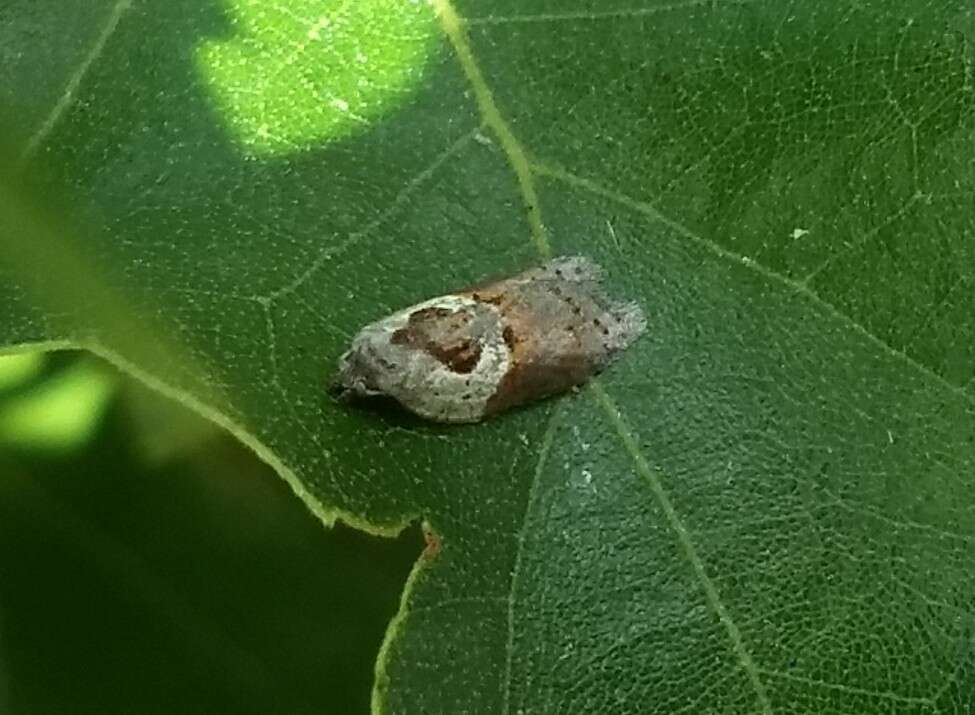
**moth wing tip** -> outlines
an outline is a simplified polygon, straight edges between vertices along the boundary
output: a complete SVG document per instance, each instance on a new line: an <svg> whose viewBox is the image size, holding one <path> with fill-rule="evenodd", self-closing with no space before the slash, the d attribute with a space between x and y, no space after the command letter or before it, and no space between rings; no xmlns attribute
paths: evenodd
<svg viewBox="0 0 975 715"><path fill-rule="evenodd" d="M613 348L617 350L622 350L628 347L634 342L646 331L648 324L645 313L641 305L635 301L616 303L611 310L617 322L617 328Z"/></svg>

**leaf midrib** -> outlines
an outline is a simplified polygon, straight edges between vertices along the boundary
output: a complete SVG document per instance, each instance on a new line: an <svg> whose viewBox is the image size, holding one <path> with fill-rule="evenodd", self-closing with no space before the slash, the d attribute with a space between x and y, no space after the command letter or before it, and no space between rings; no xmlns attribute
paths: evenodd
<svg viewBox="0 0 975 715"><path fill-rule="evenodd" d="M466 36L466 20L458 15L449 0L433 0L433 5L441 21L441 26L455 50L459 62L471 86L484 122L497 135L509 165L515 174L532 232L532 241L542 259L552 255L534 182L535 175L544 175L627 206L666 225L685 238L703 247L720 258L745 267L801 296L847 328L862 335L884 352L904 362L969 404L975 406L975 398L962 387L956 386L904 352L885 342L811 290L806 282L798 282L754 260L726 249L693 231L647 202L637 200L561 169L531 159L497 105L480 69ZM761 676L764 671L755 663L738 627L725 606L662 482L639 447L639 442L617 405L598 380L593 380L589 391L607 418L638 473L648 484L712 610L726 631L734 654L751 685L762 713L771 715L772 707ZM509 597L508 632L503 689L503 713L509 711L513 638L513 610L523 535L519 540ZM555 417L554 413L541 448L520 533L526 528L540 474L554 431Z"/></svg>
<svg viewBox="0 0 975 715"><path fill-rule="evenodd" d="M742 637L740 630L723 603L715 585L708 575L700 556L660 480L639 448L639 444L615 403L596 379L589 383L598 407L604 412L639 474L648 484L676 537L682 551L711 608L726 631L733 652L748 679L763 715L771 715L772 707L757 667ZM527 210L534 244L541 258L549 258L551 251L534 182L535 173L525 150L501 112L478 66L464 29L463 22L449 0L432 0L433 5L444 31L455 50L459 62L471 86L484 122L498 137L509 165L516 176L523 202ZM509 610L508 650L503 687L505 712L508 707L511 677L511 659L513 619ZM537 469L529 492L534 494L541 470ZM528 499L522 529L528 518L532 502ZM509 609L513 603L514 576L510 588Z"/></svg>

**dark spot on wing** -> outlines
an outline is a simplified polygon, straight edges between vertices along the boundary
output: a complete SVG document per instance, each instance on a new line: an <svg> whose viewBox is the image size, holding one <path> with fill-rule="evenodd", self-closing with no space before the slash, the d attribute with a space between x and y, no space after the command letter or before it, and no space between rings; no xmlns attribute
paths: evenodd
<svg viewBox="0 0 975 715"><path fill-rule="evenodd" d="M393 344L408 346L425 351L455 373L465 374L472 372L478 363L482 352L480 344L468 334L465 329L472 318L470 314L463 310L453 311L449 309L431 306L411 313L406 326L395 331L390 339Z"/></svg>
<svg viewBox="0 0 975 715"><path fill-rule="evenodd" d="M482 351L480 345L468 340L458 344L446 346L435 343L429 342L424 346L425 350L455 373L466 374L473 371L480 359Z"/></svg>
<svg viewBox="0 0 975 715"><path fill-rule="evenodd" d="M513 329L510 325L506 325L503 329L502 334L503 339L507 346L509 350L513 350L517 341Z"/></svg>

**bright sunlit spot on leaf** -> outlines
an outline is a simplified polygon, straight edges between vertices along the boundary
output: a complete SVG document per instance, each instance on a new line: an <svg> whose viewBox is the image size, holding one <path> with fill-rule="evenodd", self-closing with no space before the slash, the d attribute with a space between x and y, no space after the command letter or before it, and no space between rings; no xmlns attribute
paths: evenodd
<svg viewBox="0 0 975 715"><path fill-rule="evenodd" d="M42 353L26 353L6 356L0 356L0 391L13 388L32 378L38 374L43 367L44 357Z"/></svg>
<svg viewBox="0 0 975 715"><path fill-rule="evenodd" d="M232 134L252 154L274 154L296 150L309 145L358 133L399 105L420 84L426 59L437 45L437 27L424 3L399 0L303 0L282 4L238 0L226 3L233 38L205 43L198 52L199 66Z"/></svg>
<svg viewBox="0 0 975 715"><path fill-rule="evenodd" d="M57 451L70 450L88 441L96 430L114 389L115 381L109 372L92 360L80 360L65 370L23 394L9 399L0 406L0 444L16 445L24 448ZM43 363L43 355L31 355L38 361L38 367ZM12 358L4 358L4 363Z"/></svg>

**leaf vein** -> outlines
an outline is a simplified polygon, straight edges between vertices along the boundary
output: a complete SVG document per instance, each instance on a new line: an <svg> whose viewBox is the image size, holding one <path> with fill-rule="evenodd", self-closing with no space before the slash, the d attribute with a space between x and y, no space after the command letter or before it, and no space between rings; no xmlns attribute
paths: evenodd
<svg viewBox="0 0 975 715"><path fill-rule="evenodd" d="M865 246L883 231L905 217L923 195L916 193L899 208L874 227L860 235L858 239L849 243L826 259L798 282L803 285L810 285L820 275L838 260Z"/></svg>
<svg viewBox="0 0 975 715"><path fill-rule="evenodd" d="M533 241L539 254L544 258L551 255L534 180L535 171L527 153L501 113L475 59L464 29L464 23L448 0L431 0L445 33L453 46L459 62L474 92L484 123L494 131L516 177L527 213ZM659 481L640 451L637 443L609 395L595 381L590 384L597 403L607 414L639 472L647 479L679 540L685 556L704 591L708 603L715 612L731 641L732 650L752 687L763 715L772 715L773 709L756 666L737 626L722 602L715 586L708 575L688 533ZM542 461L541 456L531 487L513 573L508 618L508 637L504 680L503 715L507 715L510 707L511 662L513 649L515 592L524 533L540 475ZM554 415L548 431L554 432ZM543 441L544 454L549 450Z"/></svg>
<svg viewBox="0 0 975 715"><path fill-rule="evenodd" d="M525 150L514 134L495 101L494 97L475 59L463 26L463 21L457 14L449 0L431 0L445 33L453 46L462 69L473 90L478 108L486 124L497 137L516 177L523 200L532 237L536 248L541 256L550 257L551 250L541 215L541 211L529 160Z"/></svg>
<svg viewBox="0 0 975 715"><path fill-rule="evenodd" d="M413 176L397 194L390 205L362 228L350 234L344 241L333 247L326 248L312 261L304 271L288 283L264 296L259 297L262 302L272 302L295 291L305 283L327 263L347 250L364 237L370 234L396 213L417 190L425 183L450 159L463 149L479 132L480 127L474 127L463 134L442 152L425 168Z"/></svg>
<svg viewBox="0 0 975 715"><path fill-rule="evenodd" d="M802 684L840 692L896 702L926 706L935 705L929 697L908 696L901 695L890 691L878 691L837 683L832 683L785 672L761 669L761 672L772 677L797 682Z"/></svg>
<svg viewBox="0 0 975 715"><path fill-rule="evenodd" d="M514 623L517 598L516 594L521 571L521 564L523 549L529 518L536 501L539 483L554 439L559 412L556 407L551 416L540 447L525 509L525 516L517 536L517 544L510 587L507 599L507 610L506 619L507 629L502 699L502 715L508 715L510 708L512 666L515 632Z"/></svg>
<svg viewBox="0 0 975 715"><path fill-rule="evenodd" d="M722 601L716 586L710 577L687 528L683 523L658 476L644 456L637 440L613 399L596 380L590 383L590 390L596 401L603 409L633 462L639 475L647 482L671 529L675 533L679 546L704 592L709 606L714 612L731 642L733 652L755 692L762 714L769 715L773 712L771 703L760 675L761 671L756 664L744 642L741 631Z"/></svg>
<svg viewBox="0 0 975 715"><path fill-rule="evenodd" d="M29 138L19 159L20 164L25 164L49 136L67 110L71 107L78 89L94 63L98 59L117 28L124 14L131 8L132 0L117 0L110 13L104 26L90 49L69 79L55 105L36 131Z"/></svg>
<svg viewBox="0 0 975 715"><path fill-rule="evenodd" d="M975 408L975 396L966 392L966 387L953 384L930 368L919 362L906 353L885 342L821 297L804 284L775 271L752 259L725 249L713 241L696 233L676 220L664 215L651 203L633 198L588 179L577 176L563 169L541 163L534 163L533 170L537 173L608 199L657 220L689 240L705 248L719 257L756 272L770 280L785 286L803 297L826 314L864 337L887 354L904 362L947 390L969 405ZM974 377L970 384L975 384Z"/></svg>
<svg viewBox="0 0 975 715"><path fill-rule="evenodd" d="M716 0L687 0L683 2L678 2L646 8L628 8L606 11L586 12L542 13L530 15L488 16L464 18L463 23L469 26L488 25L568 22L581 20L594 21L625 19L655 15L671 12L702 7L709 7L713 9L726 6L747 6L756 0L724 0L720 2Z"/></svg>

